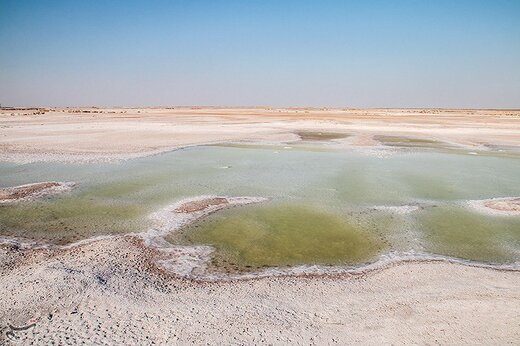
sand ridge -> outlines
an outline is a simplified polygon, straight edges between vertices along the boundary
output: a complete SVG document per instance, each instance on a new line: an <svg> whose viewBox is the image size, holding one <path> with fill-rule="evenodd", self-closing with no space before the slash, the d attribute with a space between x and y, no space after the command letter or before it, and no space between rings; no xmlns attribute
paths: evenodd
<svg viewBox="0 0 520 346"><path fill-rule="evenodd" d="M198 200L187 202L181 205L175 209L175 212L180 213L190 213L207 210L206 209L211 206L222 205L230 204L226 198L222 197L214 197L212 198L207 198L202 200Z"/></svg>
<svg viewBox="0 0 520 346"><path fill-rule="evenodd" d="M72 182L37 182L39 183L34 183L11 187L4 188L0 188L0 204L17 203L15 202L25 201L65 192L70 190L77 185Z"/></svg>
<svg viewBox="0 0 520 346"><path fill-rule="evenodd" d="M487 214L498 216L520 216L520 197L505 197L501 198L495 198L480 200L473 200L466 202L470 207L475 210L482 213Z"/></svg>

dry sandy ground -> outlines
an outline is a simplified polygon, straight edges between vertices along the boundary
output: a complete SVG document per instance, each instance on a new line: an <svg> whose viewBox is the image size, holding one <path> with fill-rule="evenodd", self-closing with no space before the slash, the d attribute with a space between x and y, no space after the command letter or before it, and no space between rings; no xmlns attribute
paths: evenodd
<svg viewBox="0 0 520 346"><path fill-rule="evenodd" d="M151 261L154 251L142 247L137 239L126 237L115 240L104 240L62 251L26 251L3 248L0 253L2 259L0 289L2 296L0 300L1 342L12 344L140 344L280 344L285 343L306 345L311 344L477 344L494 345L517 344L520 340L520 273L478 268L440 262L404 263L362 275L335 277L292 277L207 283L175 279L158 270Z"/></svg>
<svg viewBox="0 0 520 346"><path fill-rule="evenodd" d="M370 146L378 143L372 139L372 135L399 135L440 140L478 148L486 144L507 145L520 145L520 110L416 110L402 109L384 110L378 109L360 110L352 109L348 110L239 108L193 108L167 109L54 109L44 113L40 111L0 110L0 160L21 161L50 160L107 160L140 156L190 145L241 140L256 141L291 141L299 138L294 132L300 130L325 130L342 131L352 134L344 143L359 146Z"/></svg>
<svg viewBox="0 0 520 346"><path fill-rule="evenodd" d="M354 276L320 277L276 277L226 282L197 282L173 277L154 264L155 250L143 246L138 239L128 236L104 239L64 249L31 250L4 245L0 247L0 344L199 344L404 344L520 344L520 272L479 268L444 262L408 262ZM355 110L182 108L178 109L127 109L75 111L69 109L46 112L16 110L2 111L0 117L0 160L23 161L48 160L98 160L128 158L195 144L236 140L290 141L298 138L293 132L300 130L344 131L353 135L343 144L355 146L377 146L374 135L398 135L441 140L479 148L486 145L520 145L520 111L402 110Z"/></svg>

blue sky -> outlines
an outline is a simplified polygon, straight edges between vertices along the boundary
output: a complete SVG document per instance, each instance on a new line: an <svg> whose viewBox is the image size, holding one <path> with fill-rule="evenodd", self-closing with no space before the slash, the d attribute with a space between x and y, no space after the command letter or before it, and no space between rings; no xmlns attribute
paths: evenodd
<svg viewBox="0 0 520 346"><path fill-rule="evenodd" d="M0 0L0 102L5 105L96 106L208 105L334 106L339 107L427 107L520 108L520 1L480 0L424 1L245 1L12 1Z"/></svg>

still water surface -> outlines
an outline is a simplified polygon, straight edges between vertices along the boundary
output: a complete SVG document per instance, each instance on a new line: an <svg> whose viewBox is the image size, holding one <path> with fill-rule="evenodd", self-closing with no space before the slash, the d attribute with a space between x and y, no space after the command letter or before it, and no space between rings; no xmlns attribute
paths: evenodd
<svg viewBox="0 0 520 346"><path fill-rule="evenodd" d="M185 244L211 244L217 249L214 261L215 265L243 268L304 264L348 264L365 263L388 251L412 251L437 254L489 263L512 263L520 261L520 217L483 215L464 206L464 200L520 196L520 159L513 155L472 155L463 151L446 152L431 150L398 150L382 157L371 152L329 149L325 146L289 146L222 145L195 147L114 164L64 164L60 163L0 164L0 186L11 186L42 181L75 181L79 187L64 195L0 207L0 235L22 237L60 244L64 244L96 235L133 232L148 228L147 214L182 198L201 195L264 196L272 198L265 204L228 209L214 214L169 237L170 241ZM379 207L398 207L411 205L419 208L409 213Z"/></svg>

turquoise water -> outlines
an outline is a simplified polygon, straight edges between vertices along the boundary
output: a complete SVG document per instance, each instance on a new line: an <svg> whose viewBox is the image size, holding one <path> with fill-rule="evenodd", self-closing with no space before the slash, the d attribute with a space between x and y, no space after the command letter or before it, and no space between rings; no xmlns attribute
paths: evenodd
<svg viewBox="0 0 520 346"><path fill-rule="evenodd" d="M311 237L312 229L305 229L306 238L301 248L318 241L330 242L337 234L343 234L343 247L333 247L338 254L344 249L349 253L327 257L325 252L293 257L290 251L306 253L300 249L289 250L287 254L279 253L278 262L264 265L308 263L334 264L360 262L389 251L420 251L485 262L510 263L520 260L520 219L516 217L502 217L481 215L458 206L461 200L513 196L520 196L520 159L514 157L445 152L413 150L399 151L385 157L344 150L330 150L325 147L288 146L220 145L195 147L114 164L64 164L60 163L0 164L0 186L10 186L42 181L74 181L80 185L72 192L31 202L0 207L0 235L22 237L63 244L95 235L134 232L147 227L147 215L152 211L182 198L201 195L264 196L273 198L266 206L250 206L217 213L200 225L197 237L185 237L176 241L196 243L210 243L217 247L220 258L239 264L262 266L262 261L252 260L247 264L247 248L234 248L226 223L243 217L249 221L241 227L254 233L265 232L264 244L270 244L272 236L284 236L285 243L298 238L298 219L316 220L316 240ZM417 203L427 207L417 212L403 215L374 210L374 206L397 206ZM347 244L352 238L357 247L365 247L366 251L356 252ZM330 233L324 233L321 225L336 228ZM216 228L223 229L221 238L227 237L227 243L221 240ZM263 250L277 247L268 245Z"/></svg>

